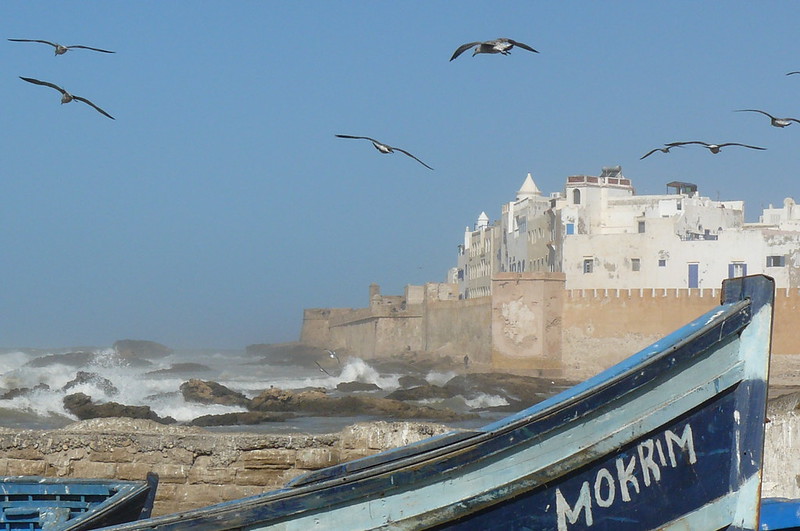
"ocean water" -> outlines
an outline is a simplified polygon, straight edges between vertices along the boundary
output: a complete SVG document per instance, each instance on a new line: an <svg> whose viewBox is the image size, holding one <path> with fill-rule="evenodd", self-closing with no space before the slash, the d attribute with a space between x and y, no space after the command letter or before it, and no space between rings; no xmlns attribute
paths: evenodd
<svg viewBox="0 0 800 531"><path fill-rule="evenodd" d="M0 349L0 396L15 390L26 389L11 398L0 399L0 426L21 429L50 429L62 427L79 419L64 409L63 398L70 394L80 392L91 396L94 403L115 402L127 405L148 406L161 417L171 417L184 424L199 416L246 411L243 407L201 404L185 401L180 391L181 384L192 378L215 381L250 398L271 387L292 390L323 387L333 396L341 395L336 389L337 384L345 382L373 383L381 388L372 395L383 396L399 388L400 373L382 373L362 359L354 357L340 360L321 358L320 363L330 375L314 367L270 364L239 350L178 350L165 357L133 361L121 358L113 348L44 349ZM285 421L248 426L230 426L207 428L217 431L305 432L316 433L335 432L354 422L376 420L370 417L299 417ZM467 399L462 397L420 402L433 407L446 407L460 412L508 404L503 397L479 393ZM483 412L480 419L451 424L454 427L476 427L503 415ZM424 376L429 383L443 386L456 372L429 372ZM93 378L78 384L71 384L80 370L91 374Z"/></svg>

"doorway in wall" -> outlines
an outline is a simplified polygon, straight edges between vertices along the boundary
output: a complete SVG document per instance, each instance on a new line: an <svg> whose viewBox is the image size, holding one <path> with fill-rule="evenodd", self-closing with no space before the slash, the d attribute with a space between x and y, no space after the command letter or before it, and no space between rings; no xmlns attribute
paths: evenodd
<svg viewBox="0 0 800 531"><path fill-rule="evenodd" d="M688 288L699 288L699 263L688 263Z"/></svg>

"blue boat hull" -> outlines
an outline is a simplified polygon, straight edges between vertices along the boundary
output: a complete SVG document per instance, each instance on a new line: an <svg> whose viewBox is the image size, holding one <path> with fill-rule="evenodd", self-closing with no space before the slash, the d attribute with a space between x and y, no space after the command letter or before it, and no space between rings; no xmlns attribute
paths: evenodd
<svg viewBox="0 0 800 531"><path fill-rule="evenodd" d="M123 481L96 479L75 479L29 476L14 476L0 477L0 530L84 531L150 517L158 479L157 475L150 473L146 482Z"/></svg>
<svg viewBox="0 0 800 531"><path fill-rule="evenodd" d="M117 530L332 529L534 529L538 530L757 529L774 285L768 277L754 276L725 282L722 305L607 371L533 407L472 432L454 432L402 448L307 474L289 483L285 489L201 509L119 526Z"/></svg>

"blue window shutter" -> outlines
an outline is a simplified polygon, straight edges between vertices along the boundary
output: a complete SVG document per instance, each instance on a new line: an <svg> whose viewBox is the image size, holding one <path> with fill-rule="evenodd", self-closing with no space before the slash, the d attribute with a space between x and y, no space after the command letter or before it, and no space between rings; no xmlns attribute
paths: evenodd
<svg viewBox="0 0 800 531"><path fill-rule="evenodd" d="M728 269L728 278L734 278L734 264L729 264Z"/></svg>

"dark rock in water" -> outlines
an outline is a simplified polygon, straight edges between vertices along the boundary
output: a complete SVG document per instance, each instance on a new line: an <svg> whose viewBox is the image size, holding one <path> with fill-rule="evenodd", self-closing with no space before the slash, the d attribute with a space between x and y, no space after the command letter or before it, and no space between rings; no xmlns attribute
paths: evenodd
<svg viewBox="0 0 800 531"><path fill-rule="evenodd" d="M101 390L107 395L112 396L117 395L119 391L110 380L92 372L82 371L78 371L75 378L65 384L62 388L62 390L66 391L78 385L85 384L89 384L94 386Z"/></svg>
<svg viewBox="0 0 800 531"><path fill-rule="evenodd" d="M293 418L294 415L287 413L265 412L249 411L214 415L206 415L193 419L189 424L195 426L219 426L242 425L253 425L271 422L283 422L289 418Z"/></svg>
<svg viewBox="0 0 800 531"><path fill-rule="evenodd" d="M218 404L232 406L240 406L247 407L251 401L241 393L232 390L216 382L210 381L204 381L197 379L192 379L180 385L180 390L185 400L205 404Z"/></svg>
<svg viewBox="0 0 800 531"><path fill-rule="evenodd" d="M11 389L0 396L0 400L9 400L15 398L19 396L23 396L31 393L37 390L51 390L48 384L41 383L32 388L17 388Z"/></svg>
<svg viewBox="0 0 800 531"><path fill-rule="evenodd" d="M308 346L300 343L292 342L293 343L270 344L257 344L246 346L246 352L248 356L259 357L262 359L250 363L254 364L289 365L308 366L313 367L315 361L319 361L329 357L324 349Z"/></svg>
<svg viewBox="0 0 800 531"><path fill-rule="evenodd" d="M418 376L410 375L404 375L399 378L398 382L401 388L407 389L410 388L429 385L429 383L423 378Z"/></svg>
<svg viewBox="0 0 800 531"><path fill-rule="evenodd" d="M390 373L403 373L411 375L423 375L433 371L439 371L443 372L453 370L462 367L463 363L456 363L453 359L448 356L434 356L420 352L412 351L408 351L385 358L374 359L370 360L370 365L383 374Z"/></svg>
<svg viewBox="0 0 800 531"><path fill-rule="evenodd" d="M173 350L161 344L152 341L140 340L134 340L126 339L117 341L114 343L113 347L119 356L125 359L133 359L137 358L154 359L162 358L171 354Z"/></svg>
<svg viewBox="0 0 800 531"><path fill-rule="evenodd" d="M444 387L449 390L455 395L460 395L469 399L474 398L481 394L498 395L510 402L518 402L523 409L539 402L557 393L573 384L563 381L556 381L549 378L526 376L502 373L471 373L457 376L448 381Z"/></svg>
<svg viewBox="0 0 800 531"><path fill-rule="evenodd" d="M25 365L31 367L40 368L56 364L60 364L78 367L88 365L95 357L95 353L87 351L78 351L62 354L53 354L36 358L27 362Z"/></svg>
<svg viewBox="0 0 800 531"><path fill-rule="evenodd" d="M174 418L168 417L163 418L154 413L149 406L137 406L125 405L114 402L110 402L99 404L95 404L89 396L83 393L75 393L64 397L63 402L65 409L76 416L81 420L96 418L121 417L146 419L155 421L164 424L171 424L176 422Z"/></svg>
<svg viewBox="0 0 800 531"><path fill-rule="evenodd" d="M428 384L426 381L426 384L408 389L399 389L386 396L387 399L406 401L415 401L431 399L446 399L456 395L451 390L439 386Z"/></svg>
<svg viewBox="0 0 800 531"><path fill-rule="evenodd" d="M388 419L422 419L451 422L476 418L474 414L460 414L448 409L435 409L430 407L412 405L401 401L369 396L349 396L338 398L329 397L324 392L316 390L297 393L290 391L272 388L264 391L251 401L250 409L256 411L289 411L311 415L348 416L370 415Z"/></svg>
<svg viewBox="0 0 800 531"><path fill-rule="evenodd" d="M200 363L186 362L188 363L180 363L172 364L169 368L156 370L147 372L146 375L151 376L179 374L203 372L208 372L213 370L208 366Z"/></svg>
<svg viewBox="0 0 800 531"><path fill-rule="evenodd" d="M382 389L379 386L373 383L367 383L355 381L349 382L342 382L336 385L336 390L343 392L349 392L372 391L378 391Z"/></svg>

